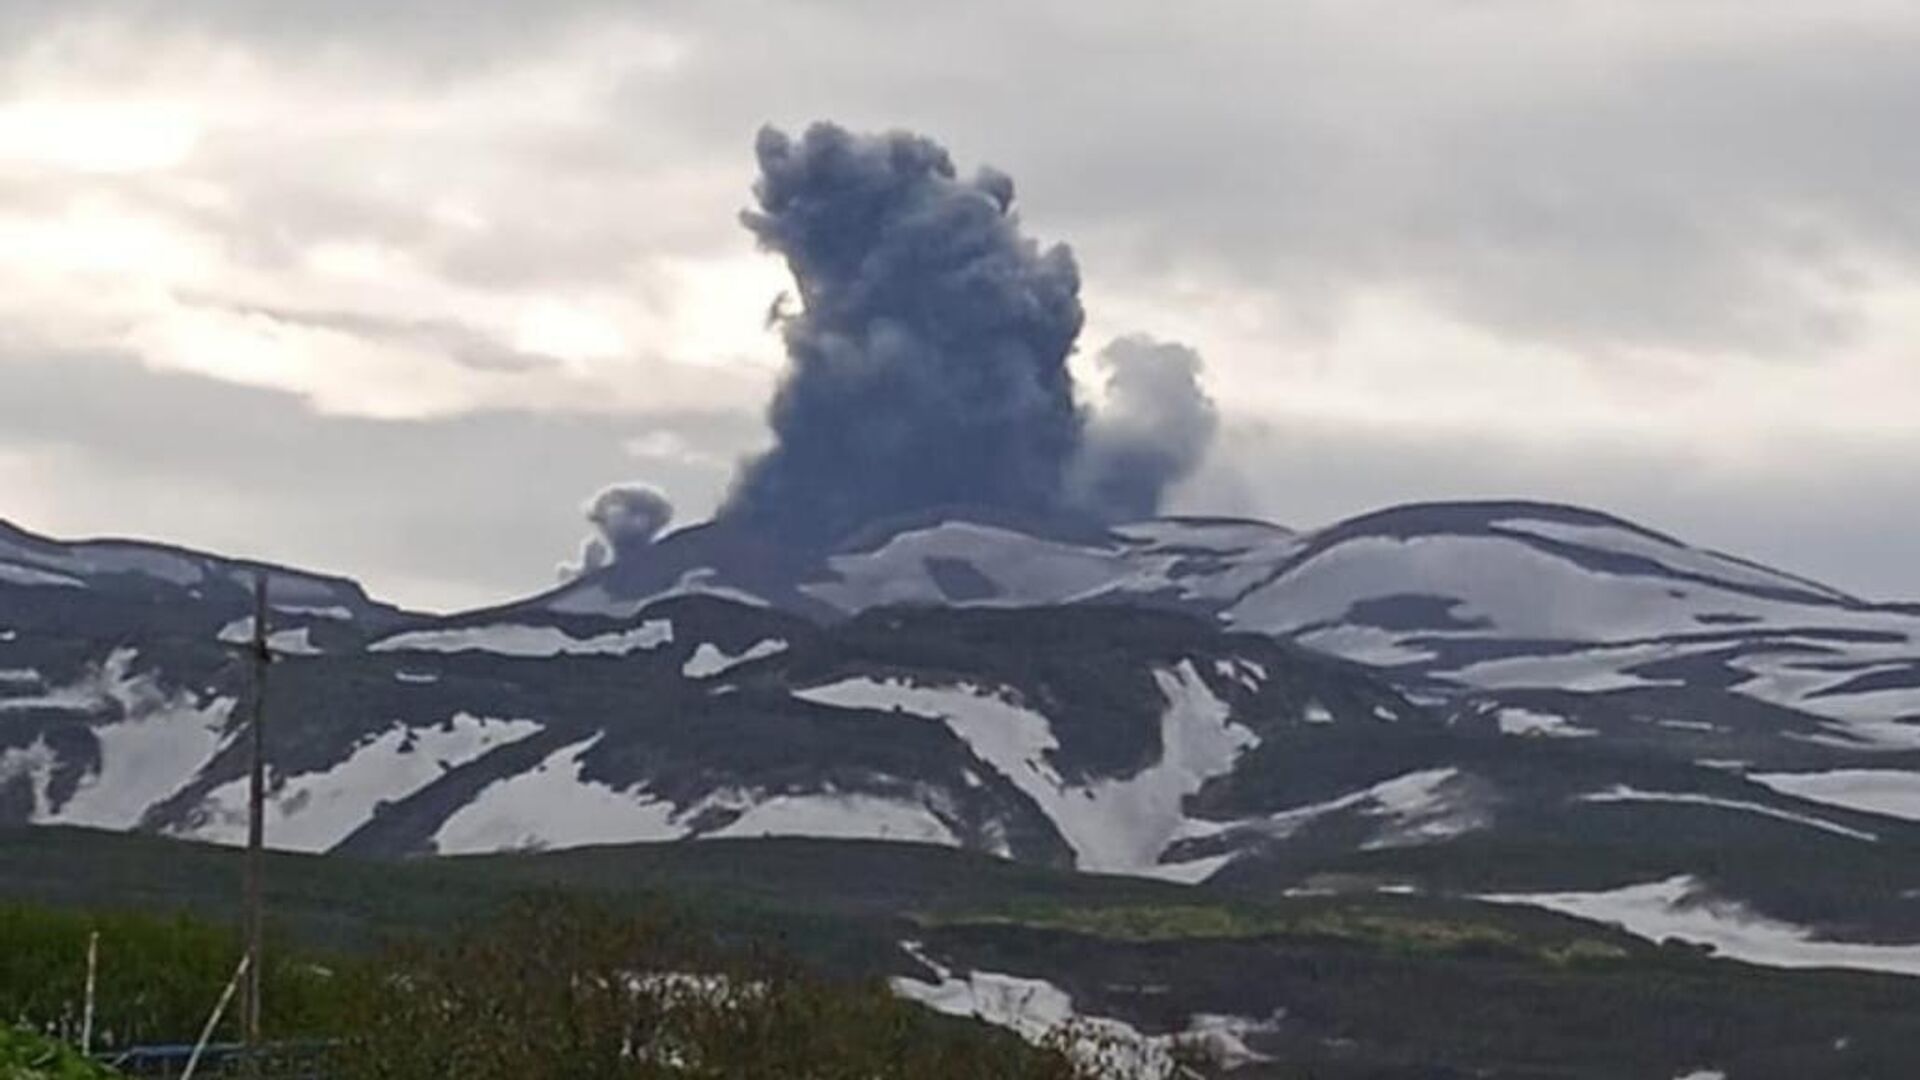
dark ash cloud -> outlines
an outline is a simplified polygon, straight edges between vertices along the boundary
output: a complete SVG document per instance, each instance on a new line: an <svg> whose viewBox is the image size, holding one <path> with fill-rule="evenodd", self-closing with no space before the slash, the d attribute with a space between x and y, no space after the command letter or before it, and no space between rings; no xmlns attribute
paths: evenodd
<svg viewBox="0 0 1920 1080"><path fill-rule="evenodd" d="M1198 381L1202 365L1199 354L1185 345L1132 335L1109 344L1097 357L1106 378L1107 396L1085 432L1085 440L1071 475L1072 501L1110 520L1149 518L1159 511L1167 488L1192 473L1205 456L1219 425L1218 411Z"/></svg>
<svg viewBox="0 0 1920 1080"><path fill-rule="evenodd" d="M559 569L559 577L566 581L624 559L631 559L650 546L672 520L674 509L669 499L653 486L640 483L620 483L603 488L584 507L585 518L595 526L597 533L583 543L578 564L563 564Z"/></svg>
<svg viewBox="0 0 1920 1080"><path fill-rule="evenodd" d="M961 504L1032 513L1086 510L1104 517L1157 507L1164 482L1191 463L1193 426L1160 422L1121 376L1122 404L1136 415L1116 417L1115 438L1149 469L1085 488L1095 499L1075 499L1073 475L1088 447L1089 420L1077 401L1067 363L1084 320L1077 265L1063 244L1044 248L1020 230L1011 178L989 168L962 180L943 146L911 133L860 135L830 124L814 124L797 140L774 128L762 129L756 148L761 174L754 188L759 207L741 216L763 247L784 257L798 285L800 311L778 315L791 367L769 411L775 446L742 469L721 516L798 545L823 545L874 519L930 507ZM1154 441L1171 432L1182 445L1161 448ZM1117 506L1103 501L1109 489L1121 497Z"/></svg>

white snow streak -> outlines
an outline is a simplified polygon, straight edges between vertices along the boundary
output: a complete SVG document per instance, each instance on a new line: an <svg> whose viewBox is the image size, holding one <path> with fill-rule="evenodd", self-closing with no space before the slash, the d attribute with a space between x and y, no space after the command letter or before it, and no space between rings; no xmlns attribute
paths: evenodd
<svg viewBox="0 0 1920 1080"><path fill-rule="evenodd" d="M1617 926L1628 932L1655 942L1671 938L1711 946L1721 955L1758 964L1788 968L1811 967L1854 968L1920 975L1920 945L1881 945L1816 940L1808 929L1760 916L1738 903L1713 899L1698 880L1682 874L1665 880L1598 892L1499 894L1479 897L1487 902L1535 906Z"/></svg>
<svg viewBox="0 0 1920 1080"><path fill-rule="evenodd" d="M1854 810L1910 820L1920 821L1920 772L1864 769L1845 769L1815 773L1748 773L1746 778L1788 795Z"/></svg>
<svg viewBox="0 0 1920 1080"><path fill-rule="evenodd" d="M1578 726L1563 716L1515 707L1507 707L1500 710L1497 716L1498 727L1502 735L1525 737L1583 738L1598 735L1595 730Z"/></svg>
<svg viewBox="0 0 1920 1080"><path fill-rule="evenodd" d="M1048 756L1060 747L1046 717L1011 700L1010 696L969 685L939 687L857 678L798 692L796 697L844 707L900 711L942 721L982 759L1000 772L1039 806L1074 851L1079 869L1103 872L1152 872L1161 854L1186 824L1182 803L1210 778L1230 771L1240 754L1258 742L1253 733L1231 722L1229 708L1215 696L1188 661L1154 675L1167 705L1161 716L1161 760L1130 777L1071 784L1056 771Z"/></svg>
<svg viewBox="0 0 1920 1080"><path fill-rule="evenodd" d="M673 641L673 624L666 620L649 620L634 628L582 638L573 637L557 627L520 624L504 624L405 632L372 644L369 651L426 651L452 653L475 651L511 656L534 657L569 655L620 655L657 648Z"/></svg>
<svg viewBox="0 0 1920 1080"><path fill-rule="evenodd" d="M691 830L676 821L676 806L637 789L618 789L582 778L582 758L604 736L597 735L554 751L533 769L494 782L444 821L432 840L439 854L456 854L680 839Z"/></svg>
<svg viewBox="0 0 1920 1080"><path fill-rule="evenodd" d="M322 852L332 848L372 818L380 803L410 796L451 769L474 760L495 747L521 739L540 729L534 721L484 718L460 712L439 726L415 727L399 724L359 740L343 760L321 772L272 777L266 824L266 842L275 849ZM177 833L221 844L243 844L246 837L246 781L242 777L212 790L198 809L195 822Z"/></svg>
<svg viewBox="0 0 1920 1080"><path fill-rule="evenodd" d="M710 642L702 642L682 668L682 674L692 678L704 678L719 674L737 665L778 654L788 647L784 640L769 638L757 642L739 654L728 654Z"/></svg>
<svg viewBox="0 0 1920 1080"><path fill-rule="evenodd" d="M1879 838L1876 834L1810 816L1795 813L1759 803L1721 798L1693 793L1643 791L1626 785L1617 785L1609 789L1579 796L1579 801L1598 803L1623 802L1657 802L1706 806L1762 815L1867 842L1877 842Z"/></svg>
<svg viewBox="0 0 1920 1080"><path fill-rule="evenodd" d="M65 824L117 829L133 828L150 807L172 793L198 772L220 747L233 701L222 697L200 705L190 694L163 692L149 676L131 674L137 655L133 649L119 649L73 684L54 688L35 698L0 700L0 712L29 707L50 707L84 711L114 709L122 718L90 728L99 748L99 768L81 779L72 796L56 807L41 801L32 820L36 823ZM50 752L43 766L52 769Z"/></svg>
<svg viewBox="0 0 1920 1080"><path fill-rule="evenodd" d="M813 794L776 796L752 806L730 825L705 835L713 837L797 836L854 839L881 839L960 847L960 839L927 806L856 794L817 793Z"/></svg>

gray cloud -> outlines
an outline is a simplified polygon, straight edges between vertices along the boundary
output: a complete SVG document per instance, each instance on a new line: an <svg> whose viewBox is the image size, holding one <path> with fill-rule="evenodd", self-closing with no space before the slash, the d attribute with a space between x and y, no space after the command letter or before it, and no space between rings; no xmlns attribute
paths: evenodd
<svg viewBox="0 0 1920 1080"><path fill-rule="evenodd" d="M246 272L278 273L326 245L369 245L425 277L489 289L646 294L654 255L747 251L730 217L751 174L738 149L759 125L834 116L860 128L914 127L1020 175L1022 212L1043 233L1071 237L1094 291L1154 299L1171 312L1231 290L1234 316L1337 342L1368 295L1408 297L1509 345L1568 348L1631 395L1662 393L1632 350L1674 350L1757 381L1846 352L1880 281L1920 277L1920 147L1908 130L1920 97L1920 12L1870 0L1798 5L1479 2L1388 7L1368 0L1183 9L1176 21L1158 3L926 5L776 3L424 2L119 4L101 0L0 3L0 76L12 97L190 95L202 75L249 71L259 122L207 133L188 161L165 176L39 177L0 168L0 203L50 222L79 197L183 222ZM650 475L696 512L718 499L729 460L761 440L751 401L717 401L706 415L599 417L497 411L408 425L315 416L294 397L148 371L130 357L82 358L21 320L0 328L4 341L52 341L47 350L0 357L0 452L26 452L48 525L164 536L357 572L410 595L463 598L535 586L578 529L550 477L614 483L634 468L621 446L662 421L698 453L665 457ZM1875 594L1920 594L1906 538L1918 532L1911 440L1869 431L1794 440L1792 455L1716 457L1710 432L1654 450L1597 439L1560 452L1488 415L1479 427L1387 428L1292 414L1251 438L1247 403L1225 394L1226 440L1179 493L1184 510L1247 508L1305 525L1398 499L1507 494L1585 501ZM462 326L439 307L362 333L424 335L449 354ZM338 297L235 289L288 315L351 316ZM629 31L684 41L672 66L635 62ZM432 213L443 197L473 208L477 225L451 225ZM410 538L436 532L490 538L425 552ZM543 98L555 71L579 77L567 94Z"/></svg>
<svg viewBox="0 0 1920 1080"><path fill-rule="evenodd" d="M674 509L667 497L656 488L642 483L628 482L604 487L591 498L584 509L585 517L596 528L596 533L583 542L578 564L562 564L558 576L564 581L604 567L616 561L633 557L652 545L658 535L672 520Z"/></svg>
<svg viewBox="0 0 1920 1080"><path fill-rule="evenodd" d="M639 433L665 431L718 460L732 460L760 438L751 411L620 416L495 411L434 420L397 422L315 414L293 395L190 375L149 371L124 355L73 353L27 356L0 351L0 465L15 454L25 459L24 489L0 496L0 516L58 534L147 537L358 576L376 593L407 603L443 608L489 603L549 586L555 554L577 545L580 527L576 509L553 494L556 476L587 487L618 484L633 464L622 447ZM649 474L697 515L710 511L727 477L723 466L661 459L648 461Z"/></svg>
<svg viewBox="0 0 1920 1080"><path fill-rule="evenodd" d="M184 295L177 297L190 307L208 308L230 314L263 318L292 326L336 331L373 342L399 344L427 348L473 370L518 373L554 368L561 363L557 358L511 348L482 330L451 320L394 318L349 310L306 310L219 298Z"/></svg>
<svg viewBox="0 0 1920 1080"><path fill-rule="evenodd" d="M1217 409L1200 384L1201 358L1194 350L1179 344L1137 336L1115 340L1098 354L1098 363L1105 376L1106 395L1088 428L1078 456L1071 466L1069 481L1074 501L1094 509L1103 517L1121 520L1148 518L1157 513L1169 488L1189 475L1202 462L1218 427Z"/></svg>
<svg viewBox="0 0 1920 1080"><path fill-rule="evenodd" d="M1065 362L1082 324L1078 270L1065 247L1043 249L1022 234L1011 212L1013 182L990 169L960 180L946 151L930 140L900 132L865 137L828 124L815 124L797 140L769 127L755 145L762 174L755 188L759 208L741 218L763 245L788 260L804 307L781 321L791 367L768 414L776 445L742 469L722 516L802 544L828 542L877 518L931 506L971 504L1031 512L1051 511L1061 504L1065 468L1079 446L1082 422Z"/></svg>
<svg viewBox="0 0 1920 1080"><path fill-rule="evenodd" d="M1920 598L1912 538L1920 533L1920 494L1911 463L1920 457L1920 430L1898 445L1876 445L1843 439L1783 444L1761 469L1731 472L1710 453L1668 444L1625 445L1602 438L1572 438L1558 445L1520 448L1497 432L1334 423L1297 415L1282 421L1227 422L1207 463L1179 492L1175 512L1243 514L1305 529L1400 503L1462 499L1522 499L1596 507L1710 549L1724 551L1822 581L1872 600L1902 601Z"/></svg>

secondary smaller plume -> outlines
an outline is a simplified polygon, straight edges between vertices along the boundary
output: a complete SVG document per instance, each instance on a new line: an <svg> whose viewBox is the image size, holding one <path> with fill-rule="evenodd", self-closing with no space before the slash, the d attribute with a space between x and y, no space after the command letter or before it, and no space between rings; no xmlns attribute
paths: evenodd
<svg viewBox="0 0 1920 1080"><path fill-rule="evenodd" d="M582 508L586 519L595 526L597 532L582 544L579 564L563 564L558 572L563 581L604 567L648 548L672 520L674 507L664 494L652 486L640 483L622 483L603 488Z"/></svg>
<svg viewBox="0 0 1920 1080"><path fill-rule="evenodd" d="M1205 456L1218 427L1217 409L1200 384L1201 357L1189 346L1131 335L1110 343L1096 358L1106 378L1106 398L1093 413L1068 479L1072 501L1104 520L1139 520L1157 514L1167 488L1192 472Z"/></svg>

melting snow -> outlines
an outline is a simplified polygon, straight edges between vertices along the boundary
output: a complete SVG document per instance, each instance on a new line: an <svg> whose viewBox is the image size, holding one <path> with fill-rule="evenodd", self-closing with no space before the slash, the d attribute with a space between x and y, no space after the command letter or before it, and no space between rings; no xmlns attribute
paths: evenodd
<svg viewBox="0 0 1920 1080"><path fill-rule="evenodd" d="M350 621L353 617L352 611L344 606L336 605L321 606L313 605L295 605L273 604L273 610L288 614L305 616L340 621Z"/></svg>
<svg viewBox="0 0 1920 1080"><path fill-rule="evenodd" d="M288 655L319 655L323 651L311 642L311 631L307 626L270 632L267 638L267 645L272 652ZM229 622L217 635L219 641L229 644L245 644L251 642L254 634L254 621L252 615Z"/></svg>
<svg viewBox="0 0 1920 1080"><path fill-rule="evenodd" d="M864 795L823 793L817 794L775 796L753 806L726 827L706 835L716 837L796 836L909 841L959 847L961 842L951 829L924 805Z"/></svg>
<svg viewBox="0 0 1920 1080"><path fill-rule="evenodd" d="M34 822L124 829L134 827L149 808L188 781L219 749L232 705L231 699L215 699L203 705L188 694L164 692L149 676L132 674L136 651L120 648L75 683L52 689L37 698L0 700L0 711L31 707L53 707L89 711L113 708L122 719L90 728L99 750L99 768L81 779L74 793L58 807L42 801L35 807ZM39 763L51 770L51 756Z"/></svg>
<svg viewBox="0 0 1920 1080"><path fill-rule="evenodd" d="M676 806L636 788L622 790L582 778L582 758L604 736L596 735L554 751L535 768L491 783L443 822L432 841L439 854L455 854L680 839L691 830L676 820Z"/></svg>
<svg viewBox="0 0 1920 1080"><path fill-rule="evenodd" d="M907 841L960 847L960 840L926 803L833 791L765 796L759 791L719 788L700 801L682 807L656 797L639 784L619 788L583 778L581 761L602 736L597 735L557 750L534 769L493 782L443 823L434 840L441 854L676 840L696 835L691 823L716 810L739 811L725 827L698 834L703 837L804 836Z"/></svg>
<svg viewBox="0 0 1920 1080"><path fill-rule="evenodd" d="M1563 716L1514 707L1500 709L1497 718L1498 727L1501 734L1510 736L1579 738L1596 736L1598 731L1576 725Z"/></svg>
<svg viewBox="0 0 1920 1080"><path fill-rule="evenodd" d="M888 983L895 994L947 1015L971 1018L1011 1030L1030 1042L1045 1043L1064 1038L1073 1057L1104 1075L1129 1076L1187 1075L1186 1070L1175 1070L1176 1050L1200 1049L1214 1065L1228 1069L1273 1060L1247 1046L1248 1037L1277 1032L1282 1013L1263 1020L1221 1014L1196 1014L1189 1018L1186 1030L1173 1035L1148 1035L1124 1020L1081 1013L1070 993L1046 980L985 971L957 972L931 959L917 942L901 946L912 958L935 973L935 981L900 976Z"/></svg>
<svg viewBox="0 0 1920 1080"><path fill-rule="evenodd" d="M739 654L730 655L711 643L702 642L682 668L682 674L692 678L706 678L720 673L740 664L778 654L787 648L787 644L783 639L762 639Z"/></svg>
<svg viewBox="0 0 1920 1080"><path fill-rule="evenodd" d="M1920 821L1920 772L1891 770L1847 769L1827 772L1748 774L1746 778L1792 796L1854 810Z"/></svg>
<svg viewBox="0 0 1920 1080"><path fill-rule="evenodd" d="M995 596L966 601L975 605L1023 606L1064 601L1077 595L1103 588L1136 569L1122 552L1067 544L972 522L954 521L900 533L875 551L829 557L832 579L802 585L802 591L847 612L886 604L948 602L947 595L927 568L928 560L953 560L969 565L997 589Z"/></svg>
<svg viewBox="0 0 1920 1080"><path fill-rule="evenodd" d="M383 801L396 801L414 793L453 768L468 763L497 746L519 740L540 729L534 721L479 718L462 712L436 727L411 727L400 724L361 739L344 759L324 771L272 778L266 825L267 844L278 849L318 852L329 850L370 819ZM226 845L245 843L248 787L243 777L214 789L202 802L196 823L179 833Z"/></svg>
<svg viewBox="0 0 1920 1080"><path fill-rule="evenodd" d="M1721 956L1778 967L1844 967L1920 975L1920 945L1865 944L1816 940L1805 928L1763 917L1735 902L1712 899L1697 879L1685 875L1609 891L1488 895L1479 898L1494 903L1529 905L1618 926L1632 934L1657 942L1670 938L1712 946Z"/></svg>
<svg viewBox="0 0 1920 1080"><path fill-rule="evenodd" d="M667 620L648 620L637 627L578 639L556 627L521 624L496 624L459 628L405 632L372 644L369 651L427 651L451 653L477 651L512 656L533 657L567 655L620 655L657 648L673 641L673 624Z"/></svg>
<svg viewBox="0 0 1920 1080"><path fill-rule="evenodd" d="M1573 692L1598 693L1634 688L1681 685L1678 680L1654 680L1632 673L1631 668L1672 657L1674 649L1671 645L1656 644L1611 648L1592 648L1574 652L1535 656L1517 656L1471 664L1450 675L1454 681L1481 688L1546 688Z"/></svg>
<svg viewBox="0 0 1920 1080"><path fill-rule="evenodd" d="M916 943L904 943L903 948L919 962L936 973L937 982L897 976L888 983L895 994L947 1015L972 1018L1011 1030L1030 1042L1039 1043L1064 1036L1069 1040L1069 1052L1084 1064L1118 1076L1157 1075L1170 1072L1174 1063L1171 1038L1148 1036L1122 1020L1077 1013L1072 995L1048 981L983 971L958 973L930 959Z"/></svg>
<svg viewBox="0 0 1920 1080"><path fill-rule="evenodd" d="M1212 777L1229 772L1241 753L1258 743L1256 735L1230 721L1230 709L1217 698L1188 661L1171 670L1154 673L1167 705L1161 716L1161 760L1132 776L1069 785L1047 760L1059 746L1046 716L974 686L934 687L856 678L799 692L794 696L842 707L897 710L942 721L980 757L1036 802L1074 851L1079 869L1109 872L1154 872L1160 855L1186 824L1183 801Z"/></svg>
<svg viewBox="0 0 1920 1080"><path fill-rule="evenodd" d="M1691 793L1650 792L1623 785L1617 785L1609 790L1581 795L1579 801L1597 803L1620 802L1657 802L1709 806L1762 815L1868 842L1878 842L1876 834L1810 816L1795 813L1759 803L1721 798Z"/></svg>
<svg viewBox="0 0 1920 1080"><path fill-rule="evenodd" d="M56 756L43 739L38 739L26 747L13 747L0 752L0 786L8 785L22 777L27 777L32 799L29 821L44 822L51 811L49 790L52 774L58 763Z"/></svg>
<svg viewBox="0 0 1920 1080"><path fill-rule="evenodd" d="M1237 822L1192 822L1181 838L1198 839L1226 834L1245 833L1272 839L1287 839L1318 819L1342 811L1355 810L1370 818L1385 819L1385 826L1364 846L1369 849L1408 846L1444 840L1484 827L1491 821L1488 812L1471 799L1466 790L1466 777L1456 768L1446 767L1411 772L1326 801ZM1213 858L1227 862L1233 854Z"/></svg>

